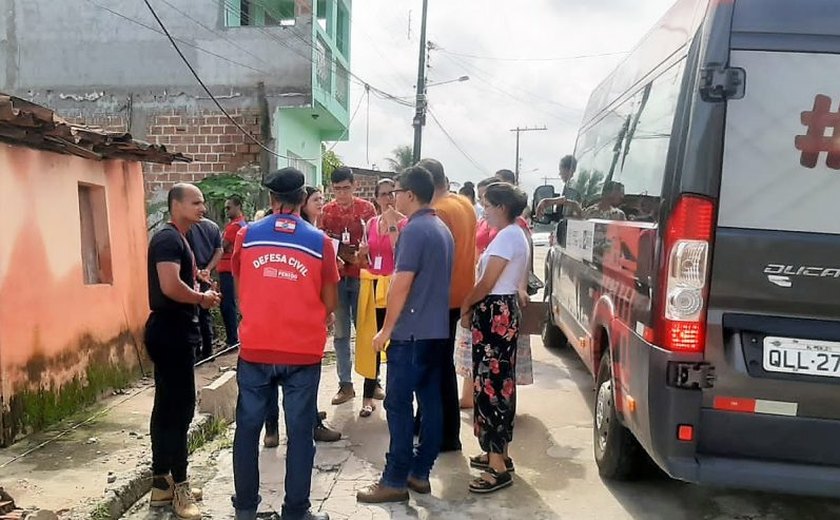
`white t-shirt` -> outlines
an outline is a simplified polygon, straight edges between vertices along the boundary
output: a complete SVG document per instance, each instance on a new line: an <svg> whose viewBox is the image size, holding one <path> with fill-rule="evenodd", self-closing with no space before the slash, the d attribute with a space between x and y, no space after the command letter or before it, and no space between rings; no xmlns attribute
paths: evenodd
<svg viewBox="0 0 840 520"><path fill-rule="evenodd" d="M527 271L527 263L529 255L529 244L524 231L515 223L509 225L500 231L492 241L481 257L479 264L479 277L483 276L490 257L495 256L509 261L489 294L498 295L516 294Z"/></svg>

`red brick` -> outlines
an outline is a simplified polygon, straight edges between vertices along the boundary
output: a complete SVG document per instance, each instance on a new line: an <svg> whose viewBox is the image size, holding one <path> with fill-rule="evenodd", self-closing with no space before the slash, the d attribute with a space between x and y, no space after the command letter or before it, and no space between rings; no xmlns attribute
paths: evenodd
<svg viewBox="0 0 840 520"><path fill-rule="evenodd" d="M240 131L235 126L231 125L224 127L224 133L227 134L234 134Z"/></svg>
<svg viewBox="0 0 840 520"><path fill-rule="evenodd" d="M199 144L205 144L207 141L207 136L201 135L193 135L194 143Z"/></svg>
<svg viewBox="0 0 840 520"><path fill-rule="evenodd" d="M196 136L203 138L205 143L213 145L220 143L220 142L223 138L228 136L219 136L209 135L207 136ZM196 143L200 142L197 138Z"/></svg>
<svg viewBox="0 0 840 520"><path fill-rule="evenodd" d="M213 127L208 125L202 125L198 127L198 129L197 133L206 135L209 134L214 133L212 130Z"/></svg>
<svg viewBox="0 0 840 520"><path fill-rule="evenodd" d="M250 147L249 151L252 153L257 154L261 152L263 150L262 149L259 145L255 144L251 144Z"/></svg>
<svg viewBox="0 0 840 520"><path fill-rule="evenodd" d="M236 136L232 135L223 135L221 136L212 136L214 137L216 141L214 142L225 143L233 143ZM210 136L207 138L210 139ZM207 141L210 142L209 140Z"/></svg>
<svg viewBox="0 0 840 520"><path fill-rule="evenodd" d="M206 155L205 162L214 163L218 162L219 158L218 154L212 153Z"/></svg>

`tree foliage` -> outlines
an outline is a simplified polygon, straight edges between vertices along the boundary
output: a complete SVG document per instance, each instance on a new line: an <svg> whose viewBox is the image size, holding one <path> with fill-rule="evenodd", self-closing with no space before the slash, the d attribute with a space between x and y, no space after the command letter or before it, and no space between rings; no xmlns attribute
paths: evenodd
<svg viewBox="0 0 840 520"><path fill-rule="evenodd" d="M395 148L392 152L392 156L387 158L386 161L390 169L398 173L402 172L405 169L413 165L413 148L409 145L402 145Z"/></svg>
<svg viewBox="0 0 840 520"><path fill-rule="evenodd" d="M327 186L333 171L343 165L341 158L332 150L328 150L322 142L322 185Z"/></svg>
<svg viewBox="0 0 840 520"><path fill-rule="evenodd" d="M226 173L207 177L196 183L197 187L202 191L208 211L208 217L218 222L224 222L224 202L235 195L243 199L243 209L248 215L253 212L256 199L262 188L258 180L235 174Z"/></svg>

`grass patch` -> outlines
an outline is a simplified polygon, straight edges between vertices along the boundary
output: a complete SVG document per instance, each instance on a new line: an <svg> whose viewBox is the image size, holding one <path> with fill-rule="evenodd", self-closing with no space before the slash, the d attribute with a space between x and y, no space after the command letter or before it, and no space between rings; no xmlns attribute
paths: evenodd
<svg viewBox="0 0 840 520"><path fill-rule="evenodd" d="M89 519L94 520L110 520L111 516L109 508L106 503L99 503L90 513Z"/></svg>
<svg viewBox="0 0 840 520"><path fill-rule="evenodd" d="M224 419L213 417L208 422L208 423L189 439L189 445L188 443L189 453L191 454L217 437L226 433L228 428L228 424Z"/></svg>

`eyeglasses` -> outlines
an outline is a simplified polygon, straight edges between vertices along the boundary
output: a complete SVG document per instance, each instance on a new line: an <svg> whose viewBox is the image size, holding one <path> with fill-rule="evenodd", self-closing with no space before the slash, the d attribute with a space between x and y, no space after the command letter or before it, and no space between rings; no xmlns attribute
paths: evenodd
<svg viewBox="0 0 840 520"><path fill-rule="evenodd" d="M380 192L379 196L382 197L394 197L395 195L394 191L389 191L387 192Z"/></svg>
<svg viewBox="0 0 840 520"><path fill-rule="evenodd" d="M402 189L396 189L391 192L395 195L399 193L404 193L409 191L410 190Z"/></svg>

